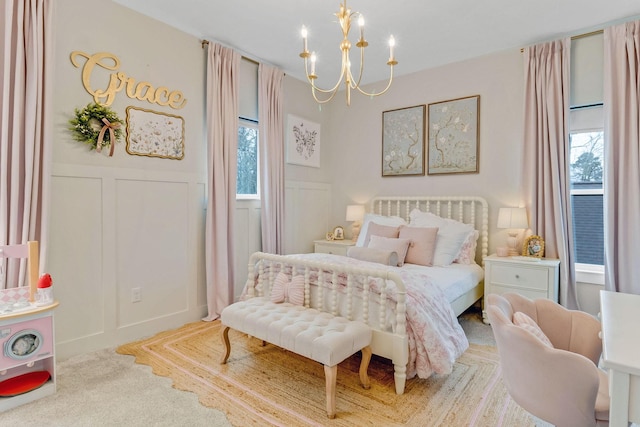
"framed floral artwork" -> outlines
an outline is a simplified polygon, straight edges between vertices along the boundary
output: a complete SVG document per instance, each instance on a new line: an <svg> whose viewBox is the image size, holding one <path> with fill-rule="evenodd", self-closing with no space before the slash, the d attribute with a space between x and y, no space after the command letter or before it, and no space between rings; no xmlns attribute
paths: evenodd
<svg viewBox="0 0 640 427"><path fill-rule="evenodd" d="M433 103L428 105L428 175L438 174L479 173L479 127L480 95Z"/></svg>
<svg viewBox="0 0 640 427"><path fill-rule="evenodd" d="M310 121L293 115L289 115L287 126L287 144L286 159L286 163L319 168L320 166L320 125Z"/></svg>
<svg viewBox="0 0 640 427"><path fill-rule="evenodd" d="M425 119L425 104L382 112L382 177L424 175L425 155L424 133Z"/></svg>
<svg viewBox="0 0 640 427"><path fill-rule="evenodd" d="M132 155L136 155L181 160L185 156L184 133L184 119L178 116L130 106L126 110L126 152Z"/></svg>

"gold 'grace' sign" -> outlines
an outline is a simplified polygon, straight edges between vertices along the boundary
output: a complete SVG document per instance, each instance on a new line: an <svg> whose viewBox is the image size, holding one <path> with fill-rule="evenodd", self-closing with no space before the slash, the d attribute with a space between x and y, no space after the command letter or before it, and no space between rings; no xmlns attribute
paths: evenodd
<svg viewBox="0 0 640 427"><path fill-rule="evenodd" d="M136 84L136 80L120 70L120 59L111 53L102 52L91 55L80 51L72 51L70 58L72 63L75 67L79 68L78 57L86 58L86 62L82 68L82 83L87 92L92 95L96 103L108 106L112 104L117 93L126 88L126 94L130 98L157 104L163 106L169 106L175 109L180 109L184 107L187 101L181 91L175 90L171 91L167 88L162 86L155 88L148 82L142 81ZM107 89L93 89L91 85L91 76L96 66L108 70L116 72L110 74L109 83Z"/></svg>

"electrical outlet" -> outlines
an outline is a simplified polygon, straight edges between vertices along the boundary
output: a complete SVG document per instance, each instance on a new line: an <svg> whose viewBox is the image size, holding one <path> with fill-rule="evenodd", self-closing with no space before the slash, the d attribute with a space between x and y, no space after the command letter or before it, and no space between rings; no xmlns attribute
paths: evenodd
<svg viewBox="0 0 640 427"><path fill-rule="evenodd" d="M135 287L137 288L132 288L132 290L131 299L132 303L140 302L141 300L141 288L139 287Z"/></svg>

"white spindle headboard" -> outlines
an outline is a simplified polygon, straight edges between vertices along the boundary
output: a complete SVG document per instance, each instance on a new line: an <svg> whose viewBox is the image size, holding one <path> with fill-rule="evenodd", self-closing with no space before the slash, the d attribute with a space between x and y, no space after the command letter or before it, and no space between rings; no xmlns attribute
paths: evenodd
<svg viewBox="0 0 640 427"><path fill-rule="evenodd" d="M485 199L475 196L418 196L392 197L381 196L373 198L370 205L370 213L388 216L399 216L408 221L410 212L416 208L424 212L429 212L440 217L452 219L471 225L479 232L479 239L476 252L476 261L479 265L483 265L483 260L488 254L488 204Z"/></svg>

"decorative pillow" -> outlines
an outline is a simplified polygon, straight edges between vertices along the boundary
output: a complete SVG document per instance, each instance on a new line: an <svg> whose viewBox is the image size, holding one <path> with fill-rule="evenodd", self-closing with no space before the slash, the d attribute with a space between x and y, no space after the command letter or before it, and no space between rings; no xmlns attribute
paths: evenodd
<svg viewBox="0 0 640 427"><path fill-rule="evenodd" d="M350 247L347 252L347 256L352 258L370 262L378 263L393 266L397 266L398 262L398 254L394 251L389 251L366 247Z"/></svg>
<svg viewBox="0 0 640 427"><path fill-rule="evenodd" d="M399 234L399 226L382 225L374 222L371 222L368 227L366 236L363 243L363 247L367 248L369 241L370 237L373 235L384 237L393 238L397 238Z"/></svg>
<svg viewBox="0 0 640 427"><path fill-rule="evenodd" d="M410 225L421 227L438 227L438 232L433 262L435 266L449 266L459 254L465 240L470 232L474 231L473 226L452 219L440 217L429 212L423 212L418 209L413 209L410 214Z"/></svg>
<svg viewBox="0 0 640 427"><path fill-rule="evenodd" d="M304 304L304 275L299 275L295 276L290 280L286 274L282 272L279 272L272 286L270 298L272 302L277 303L287 302L301 306Z"/></svg>
<svg viewBox="0 0 640 427"><path fill-rule="evenodd" d="M428 227L439 226L444 223L444 218L436 215L429 212L424 212L416 208L411 211L409 217L409 225L414 226Z"/></svg>
<svg viewBox="0 0 640 427"><path fill-rule="evenodd" d="M355 246L362 247L366 247L365 239L368 235L368 227L370 223L376 223L380 225L384 225L397 227L401 225L406 225L407 223L404 219L398 216L386 216L369 213L364 215L362 227Z"/></svg>
<svg viewBox="0 0 640 427"><path fill-rule="evenodd" d="M407 254L405 258L405 262L408 263L426 266L432 266L436 243L438 228L436 227L420 227L400 226L399 233L399 238L406 239L410 239L412 243L408 249Z"/></svg>
<svg viewBox="0 0 640 427"><path fill-rule="evenodd" d="M457 257L453 262L461 264L471 264L475 263L476 250L477 244L477 240L479 237L479 233L476 229L475 231L469 232L463 244Z"/></svg>
<svg viewBox="0 0 640 427"><path fill-rule="evenodd" d="M372 235L369 242L368 248L379 249L383 249L381 250L396 252L398 256L397 266L403 266L408 248L411 243L410 239L390 238Z"/></svg>
<svg viewBox="0 0 640 427"><path fill-rule="evenodd" d="M513 315L513 323L518 326L526 330L539 339L542 343L551 348L553 348L552 344L548 338L533 319L526 314L522 312L515 312Z"/></svg>

